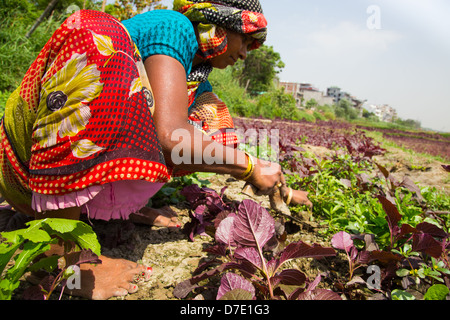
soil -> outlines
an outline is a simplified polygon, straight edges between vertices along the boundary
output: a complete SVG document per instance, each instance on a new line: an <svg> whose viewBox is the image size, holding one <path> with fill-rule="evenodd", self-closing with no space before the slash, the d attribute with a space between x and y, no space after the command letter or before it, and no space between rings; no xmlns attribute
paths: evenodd
<svg viewBox="0 0 450 320"><path fill-rule="evenodd" d="M128 233L123 235L122 243L113 249L103 248L104 254L128 259L135 261L141 260L146 264L153 266L153 275L150 281L139 284L139 291L122 298L131 300L150 299L176 299L173 295L173 291L177 283L192 277L192 273L208 255L202 249L214 242L211 237L197 235L194 242L189 241L184 233L180 230L169 230L165 228L148 227L136 225L130 228ZM431 186L450 194L449 174L442 169L443 163L423 157L413 157L400 149L390 148L384 156L376 157L376 161L387 168L400 180L405 176L409 177L421 186ZM319 225L309 221L310 216L306 215L297 217L301 219L306 223L300 223L287 219L286 228L289 242L301 240L309 244L317 243L323 246L330 246L329 240L321 236ZM308 278L312 280L319 274L326 273L331 269L337 272L348 272L345 257L341 256L336 258L317 261L312 259L296 259L293 266L306 274ZM240 201L246 198L241 192L245 182L235 180L227 176L216 175L209 178L211 184L207 186L219 192L223 186L227 186L225 196L229 199ZM118 222L113 224L95 222L101 238L103 234L109 234L111 229L116 233L123 223ZM179 214L179 219L183 225L190 221L188 208L180 204L170 207ZM325 155L331 151L323 147L304 145L303 148L320 156ZM258 197L255 201L259 202L266 208L270 207L268 197ZM412 169L411 165L427 168ZM327 283L323 282L322 286L327 287ZM203 299L200 295L196 298Z"/></svg>
<svg viewBox="0 0 450 320"><path fill-rule="evenodd" d="M102 247L102 254L109 256L128 259L134 261L141 261L145 264L153 267L153 274L149 282L139 282L139 291L119 299L134 300L144 300L148 299L167 300L176 299L173 294L176 284L192 277L193 272L209 255L202 250L214 242L210 236L196 236L194 242L189 241L187 236L180 230L135 225L130 222L124 221L105 222L101 221L92 221L94 229L97 233ZM377 157L376 161L390 170L400 179L406 175L423 186L434 186L450 195L449 174L442 169L441 164L437 161L416 157L412 159L411 155L400 150L392 148L383 157ZM309 215L299 216L305 223L287 222L286 227L289 242L301 240L309 244L317 243L326 246L330 246L328 240L321 236L320 229L318 225L310 221ZM346 272L347 268L345 257L339 256L332 259L325 259L318 261L310 259L295 259L295 267L305 273L309 279L313 280L318 274L329 272ZM215 175L209 178L211 184L207 186L219 192L223 186L227 186L225 196L229 199L241 201L246 197L241 193L244 183L233 179L228 176ZM178 215L179 221L184 225L190 221L188 208L185 203L170 206ZM302 146L320 157L329 152L325 147ZM269 202L267 197L260 197L254 200L261 203L264 207L269 208ZM411 169L411 163L415 165L419 164L429 169L425 171ZM209 292L208 299L215 299L214 292ZM327 287L326 280L320 285ZM196 299L206 298L200 295ZM63 299L72 299L66 295Z"/></svg>
<svg viewBox="0 0 450 320"><path fill-rule="evenodd" d="M140 283L138 292L127 296L122 299L140 300L145 299L177 299L172 295L176 284L192 277L193 271L199 266L201 262L211 257L202 250L213 243L214 239L210 236L195 236L194 242L189 241L183 230L176 230L165 228L151 227L116 221L112 223L94 221L94 229L97 233L101 243L106 239L106 235L115 235L120 234L120 244L112 248L102 247L102 253L106 255L136 261L140 260L145 264L153 267L153 274L150 281ZM330 246L318 232L318 226L312 222L307 221L303 224L285 221L289 242L301 240L309 244L317 243L326 246ZM219 192L223 186L227 186L224 196L229 199L240 201L247 198L240 192L244 186L244 181L238 181L228 176L215 175L209 178L211 184L207 186ZM319 273L326 271L324 266L319 270L320 265L311 259L302 259L297 260L295 265L310 278L314 279ZM170 206L178 215L178 219L183 225L190 221L189 208L182 204ZM269 210L270 207L268 197L260 197L253 199ZM207 296L208 300L215 297ZM204 299L200 295L196 298ZM125 229L127 232L118 232ZM282 218L275 215L276 219Z"/></svg>

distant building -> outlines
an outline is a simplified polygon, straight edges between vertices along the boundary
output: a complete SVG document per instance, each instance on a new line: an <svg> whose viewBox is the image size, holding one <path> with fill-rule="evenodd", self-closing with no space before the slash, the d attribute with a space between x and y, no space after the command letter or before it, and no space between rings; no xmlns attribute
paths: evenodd
<svg viewBox="0 0 450 320"><path fill-rule="evenodd" d="M294 98L296 102L297 107L301 108L306 106L306 104L309 100L313 99L317 102L319 106L328 105L334 105L334 99L326 95L322 92L309 83L282 82L278 84L285 89L285 93L291 94Z"/></svg>
<svg viewBox="0 0 450 320"><path fill-rule="evenodd" d="M369 111L373 112L379 119L381 121L388 122L392 122L398 118L397 111L393 108L390 106L386 104L382 105L370 105L369 107Z"/></svg>
<svg viewBox="0 0 450 320"><path fill-rule="evenodd" d="M361 100L351 95L346 92L341 91L341 89L337 87L329 87L327 90L327 96L332 97L336 106L343 99L345 99L350 102L351 105L355 108L361 111L362 111L362 107L365 102L365 100Z"/></svg>

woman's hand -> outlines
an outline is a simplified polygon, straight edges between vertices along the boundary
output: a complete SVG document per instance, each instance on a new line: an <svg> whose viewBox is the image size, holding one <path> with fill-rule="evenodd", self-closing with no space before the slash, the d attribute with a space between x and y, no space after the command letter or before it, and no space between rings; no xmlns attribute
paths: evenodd
<svg viewBox="0 0 450 320"><path fill-rule="evenodd" d="M281 190L283 198L283 199L286 203L289 199L289 205L305 205L309 207L310 208L314 207L313 206L312 202L308 199L308 192L300 190L294 190L290 188L285 185L283 185ZM290 191L291 192L292 192L291 196L289 196Z"/></svg>
<svg viewBox="0 0 450 320"><path fill-rule="evenodd" d="M280 182L284 184L284 177L281 170L281 166L279 164L267 161L261 159L253 158L255 165L254 171L250 178L246 180L258 189L257 195L268 195L274 192L274 189Z"/></svg>

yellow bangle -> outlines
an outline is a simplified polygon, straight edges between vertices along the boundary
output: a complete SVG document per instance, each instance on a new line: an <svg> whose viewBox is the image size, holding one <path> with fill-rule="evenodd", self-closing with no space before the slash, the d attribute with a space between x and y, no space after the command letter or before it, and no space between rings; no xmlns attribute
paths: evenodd
<svg viewBox="0 0 450 320"><path fill-rule="evenodd" d="M252 156L247 152L245 152L246 155L248 159L248 165L246 170L242 175L242 180L246 181L247 180L250 178L253 173L254 169L254 164Z"/></svg>
<svg viewBox="0 0 450 320"><path fill-rule="evenodd" d="M293 193L293 189L291 188L289 188L289 193L286 201L286 205L289 205L292 199Z"/></svg>

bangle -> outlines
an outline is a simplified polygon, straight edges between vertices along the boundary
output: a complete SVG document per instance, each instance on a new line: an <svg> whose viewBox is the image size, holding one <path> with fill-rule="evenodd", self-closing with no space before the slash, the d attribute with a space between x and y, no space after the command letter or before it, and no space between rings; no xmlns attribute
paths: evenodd
<svg viewBox="0 0 450 320"><path fill-rule="evenodd" d="M241 179L245 181L247 181L252 175L254 171L254 167L255 167L252 156L247 152L245 152L246 157L247 155L248 161L248 165L246 171L242 174Z"/></svg>
<svg viewBox="0 0 450 320"><path fill-rule="evenodd" d="M291 188L289 188L289 193L286 201L286 205L289 205L292 199L293 193L293 189Z"/></svg>

